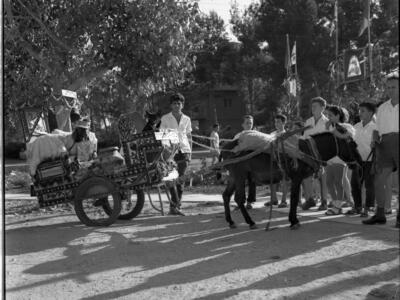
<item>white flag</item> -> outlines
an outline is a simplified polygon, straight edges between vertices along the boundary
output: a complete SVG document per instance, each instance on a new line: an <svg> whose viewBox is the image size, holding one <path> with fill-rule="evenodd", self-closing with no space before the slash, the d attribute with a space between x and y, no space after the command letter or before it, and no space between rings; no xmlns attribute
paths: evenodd
<svg viewBox="0 0 400 300"><path fill-rule="evenodd" d="M295 97L296 97L296 91L297 87L296 80L297 79L293 78L289 80L289 93Z"/></svg>
<svg viewBox="0 0 400 300"><path fill-rule="evenodd" d="M292 50L291 57L291 65L296 65L296 42L295 42Z"/></svg>

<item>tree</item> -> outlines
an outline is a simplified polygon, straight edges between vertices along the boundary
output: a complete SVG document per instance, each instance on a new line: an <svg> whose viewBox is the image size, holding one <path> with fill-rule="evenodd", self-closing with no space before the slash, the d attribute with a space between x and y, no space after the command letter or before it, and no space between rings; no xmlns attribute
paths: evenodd
<svg viewBox="0 0 400 300"><path fill-rule="evenodd" d="M239 40L245 41L250 35L252 45L266 41L268 45L268 52L274 60L266 66L267 78L271 85L267 92L267 96L264 106L270 107L269 99L281 99L284 92L281 86L286 75L284 63L286 50L285 35L289 34L292 45L296 40L298 70L301 83L302 113L304 117L309 114L309 98L319 95L331 101L336 101L335 85L328 68L331 62L335 61L335 37L330 35L330 31L334 14L334 0L264 0L257 4L253 4L246 10L247 18L246 24L253 24L253 28L247 31L239 26L244 22L241 18L234 18L232 22L238 28L235 32ZM394 4L392 0L382 1L382 3L373 1L371 8L373 18L371 30L373 44L380 43L380 48L383 70L393 64L398 65L398 36L398 16L390 12ZM366 34L358 37L362 16L362 1L341 0L339 8L339 27L339 48L340 54L353 43L358 47L364 47L367 43ZM354 85L359 90L364 83L370 90L368 81ZM342 95L340 102L347 105L346 95ZM375 47L374 59L378 61L377 48ZM347 91L353 89L352 85L347 85ZM388 59L391 55L394 59ZM264 111L271 111L269 108Z"/></svg>
<svg viewBox="0 0 400 300"><path fill-rule="evenodd" d="M176 87L185 82L187 73L193 70L196 52L202 48L204 35L208 33L198 23L199 12L197 3L192 1L178 2L173 0L159 1L129 0L115 1L98 1L38 0L30 2L6 0L4 4L5 9L4 40L5 108L6 114L16 107L17 102L28 102L32 104L42 104L52 93L59 94L61 87L78 91L79 97L93 103L92 109L112 107L119 103L129 101L132 105L155 92ZM95 103L101 98L93 98L99 95L99 89L103 92L100 103ZM98 105L108 101L108 106Z"/></svg>

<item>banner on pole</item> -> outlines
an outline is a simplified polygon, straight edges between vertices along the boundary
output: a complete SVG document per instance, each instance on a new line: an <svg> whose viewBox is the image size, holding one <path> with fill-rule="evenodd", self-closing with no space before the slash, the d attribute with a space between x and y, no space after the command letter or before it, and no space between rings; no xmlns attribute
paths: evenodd
<svg viewBox="0 0 400 300"><path fill-rule="evenodd" d="M350 82L361 80L365 79L366 75L366 62L365 51L364 47L359 49L354 49L346 50L344 54L344 79L345 83Z"/></svg>
<svg viewBox="0 0 400 300"><path fill-rule="evenodd" d="M370 0L363 0L363 13L362 22L359 31L359 36L358 34L359 38L363 33L370 25Z"/></svg>

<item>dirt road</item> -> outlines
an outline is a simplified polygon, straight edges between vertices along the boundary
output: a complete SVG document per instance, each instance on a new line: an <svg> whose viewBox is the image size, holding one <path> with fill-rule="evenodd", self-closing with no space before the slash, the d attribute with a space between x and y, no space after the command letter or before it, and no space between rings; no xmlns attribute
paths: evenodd
<svg viewBox="0 0 400 300"><path fill-rule="evenodd" d="M394 214L387 224L382 226L364 226L360 224L360 217L334 216L328 217L314 210L301 214L302 228L296 231L288 230L287 209L274 209L272 231L265 232L266 213L261 200L251 212L260 229L249 230L239 212L233 212L233 217L240 226L236 229L228 229L223 216L223 208L219 202L220 195L192 195L187 197L191 201L183 203L183 209L188 215L184 217L167 216L161 217L148 208L137 218L128 222L120 221L108 228L92 228L81 225L73 211L56 212L37 215L33 213L21 216L9 215L6 219L6 285L7 299L204 299L395 299L399 297L399 231L394 228Z"/></svg>

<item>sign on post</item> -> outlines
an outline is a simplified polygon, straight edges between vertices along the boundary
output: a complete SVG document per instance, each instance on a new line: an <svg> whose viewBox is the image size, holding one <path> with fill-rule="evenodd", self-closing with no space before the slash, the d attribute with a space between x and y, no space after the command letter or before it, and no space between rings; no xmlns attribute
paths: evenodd
<svg viewBox="0 0 400 300"><path fill-rule="evenodd" d="M365 48L359 49L351 49L345 51L344 60L344 76L345 82L351 82L365 79L366 73L366 63Z"/></svg>
<svg viewBox="0 0 400 300"><path fill-rule="evenodd" d="M62 96L72 98L77 99L77 93L73 91L67 90L62 89L61 92L62 92Z"/></svg>

